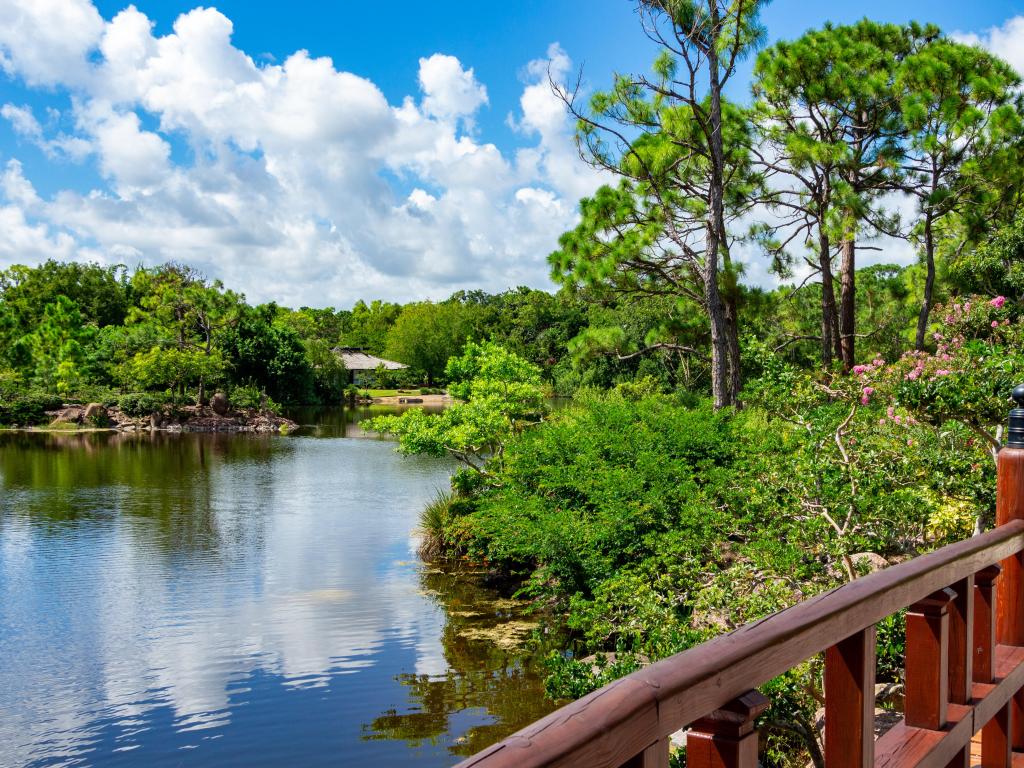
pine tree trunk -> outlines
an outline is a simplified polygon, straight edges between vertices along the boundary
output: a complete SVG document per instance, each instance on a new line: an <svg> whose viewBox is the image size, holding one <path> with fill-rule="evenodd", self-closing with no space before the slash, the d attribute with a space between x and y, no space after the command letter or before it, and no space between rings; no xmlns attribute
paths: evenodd
<svg viewBox="0 0 1024 768"><path fill-rule="evenodd" d="M819 265L821 276L822 299L821 297L822 313L821 323L822 331L822 363L825 368L831 367L835 355L841 356L838 329L838 323L831 260L831 243L827 234L819 228Z"/></svg>
<svg viewBox="0 0 1024 768"><path fill-rule="evenodd" d="M710 95L709 124L710 176L708 190L709 216L706 227L704 287L711 332L712 391L715 409L734 405L738 391L738 339L736 350L736 369L731 371L729 325L719 283L719 249L723 246L724 224L724 151L722 135L721 89L717 43L715 39L707 49ZM710 2L710 28L718 30L719 10L716 2Z"/></svg>
<svg viewBox="0 0 1024 768"><path fill-rule="evenodd" d="M924 349L926 335L930 314L930 308L932 303L935 278L934 241L933 223L934 217L933 207L929 205L926 213L924 227L924 234L926 269L926 278L923 299L918 319L915 343L915 349L919 351ZM938 185L938 174L933 168L932 177L932 188L933 194Z"/></svg>
<svg viewBox="0 0 1024 768"><path fill-rule="evenodd" d="M844 370L849 371L855 363L856 287L856 259L857 211L849 209L845 211L847 224L852 229L845 234L841 246L841 275L839 320L840 340L840 349ZM851 191L855 194L860 194L860 170L863 159L862 152L866 126L869 122L866 114L862 110L860 124L852 127L853 139L851 147L853 158L844 174Z"/></svg>
<svg viewBox="0 0 1024 768"><path fill-rule="evenodd" d="M855 297L856 293L855 278L855 257L856 245L852 235L841 243L842 260L841 275L839 326L841 359L845 370L849 371L854 366L855 352Z"/></svg>
<svg viewBox="0 0 1024 768"><path fill-rule="evenodd" d="M742 385L738 322L738 310L735 291L730 291L723 302L727 337L727 344L729 368L729 383L730 397L733 404L739 405L739 397Z"/></svg>
<svg viewBox="0 0 1024 768"><path fill-rule="evenodd" d="M728 406L733 403L730 384L728 353L728 338L724 307L716 280L705 274L705 296L711 331L711 370L713 403L716 409Z"/></svg>

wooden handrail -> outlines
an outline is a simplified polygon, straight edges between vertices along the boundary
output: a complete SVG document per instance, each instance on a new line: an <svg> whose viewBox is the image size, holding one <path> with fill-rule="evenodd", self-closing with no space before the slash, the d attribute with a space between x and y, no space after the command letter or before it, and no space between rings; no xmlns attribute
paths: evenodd
<svg viewBox="0 0 1024 768"><path fill-rule="evenodd" d="M634 672L562 708L459 764L459 768L540 768L544 766L576 765L591 768L617 768L652 744L828 648L955 581L961 580L1024 549L1024 520L1015 520L988 532L869 575Z"/></svg>
<svg viewBox="0 0 1024 768"><path fill-rule="evenodd" d="M564 707L459 764L459 768L666 768L669 756L668 736L688 726L688 763L695 768L754 768L757 764L755 720L768 702L753 689L826 650L826 762L830 768L869 768L876 765L969 767L969 739L981 730L984 768L1010 768L1011 748L1024 748L1024 385L1013 391L1019 407L1011 412L1008 446L999 453L996 529L864 577L632 673ZM874 705L875 625L882 619L907 607L906 704L904 721L876 743L873 735Z"/></svg>

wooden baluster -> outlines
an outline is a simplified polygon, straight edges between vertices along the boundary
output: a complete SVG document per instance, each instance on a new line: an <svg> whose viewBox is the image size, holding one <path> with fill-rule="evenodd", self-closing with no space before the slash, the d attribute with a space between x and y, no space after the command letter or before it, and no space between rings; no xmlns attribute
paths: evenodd
<svg viewBox="0 0 1024 768"><path fill-rule="evenodd" d="M972 696L973 666L972 656L973 630L975 604L974 575L950 585L956 596L949 606L949 643L948 648L949 701L958 704L968 704Z"/></svg>
<svg viewBox="0 0 1024 768"><path fill-rule="evenodd" d="M851 636L825 651L825 758L828 768L871 768L874 764L874 721L876 657L876 630L873 626Z"/></svg>
<svg viewBox="0 0 1024 768"><path fill-rule="evenodd" d="M758 737L753 721L769 706L769 700L755 689L731 701L724 707L695 722L687 734L687 768L758 768Z"/></svg>
<svg viewBox="0 0 1024 768"><path fill-rule="evenodd" d="M992 683L994 679L994 665L995 627L994 584L1001 571L1000 565L991 565L974 574L975 598L972 655L972 670L975 681L982 683ZM981 729L981 768L1009 768L1011 759L1011 745L1009 728L1011 715L1011 705L1007 704Z"/></svg>
<svg viewBox="0 0 1024 768"><path fill-rule="evenodd" d="M950 585L957 596L949 603L948 656L949 698L950 703L967 705L972 697L973 666L972 653L974 632L973 628L975 605L974 576L972 575ZM966 746L947 764L947 768L970 768L970 747Z"/></svg>
<svg viewBox="0 0 1024 768"><path fill-rule="evenodd" d="M1001 565L991 565L975 573L975 599L973 631L972 675L975 681L983 683L993 683L994 669L994 649L996 636L994 594L994 584L1001 571Z"/></svg>
<svg viewBox="0 0 1024 768"><path fill-rule="evenodd" d="M997 474L997 501L996 520L997 526L1016 520L1024 519L1024 385L1018 385L1011 394L1017 406L1010 411L1007 444L998 453ZM997 583L996 615L997 643L1009 645L1024 646L1024 553L1020 552L1002 561L1002 573ZM1024 749L1024 692L1018 692L1012 701L1010 723L1012 746L1016 749Z"/></svg>
<svg viewBox="0 0 1024 768"><path fill-rule="evenodd" d="M947 588L938 591L911 606L906 617L906 647L905 670L906 683L905 702L905 719L908 726L938 730L946 725L949 694L948 657L949 635L949 603L956 598L956 593Z"/></svg>
<svg viewBox="0 0 1024 768"><path fill-rule="evenodd" d="M997 713L982 729L981 748L981 768L1010 768L1012 761L1010 730L1012 723L1011 704L1009 703L1000 709Z"/></svg>
<svg viewBox="0 0 1024 768"><path fill-rule="evenodd" d="M667 737L652 745L625 763L621 768L668 768L670 752L670 741Z"/></svg>

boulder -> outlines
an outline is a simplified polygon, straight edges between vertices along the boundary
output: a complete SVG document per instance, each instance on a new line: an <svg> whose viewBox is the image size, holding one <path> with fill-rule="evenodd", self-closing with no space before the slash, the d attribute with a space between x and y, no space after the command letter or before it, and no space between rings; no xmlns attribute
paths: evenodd
<svg viewBox="0 0 1024 768"><path fill-rule="evenodd" d="M83 409L75 406L71 406L62 409L51 414L53 423L81 423L83 419Z"/></svg>
<svg viewBox="0 0 1024 768"><path fill-rule="evenodd" d="M163 414L160 412L155 412L150 415L150 429L159 429L163 422Z"/></svg>
<svg viewBox="0 0 1024 768"><path fill-rule="evenodd" d="M109 423L109 415L106 408L101 403L91 403L86 406L83 415L83 421L91 425L105 425Z"/></svg>
<svg viewBox="0 0 1024 768"><path fill-rule="evenodd" d="M222 416L228 412L229 408L229 402L227 396L222 392L217 392L212 397L210 401L210 406L215 413Z"/></svg>
<svg viewBox="0 0 1024 768"><path fill-rule="evenodd" d="M863 552L850 555L855 568L858 570L865 567L869 573L885 569L889 564L887 560L879 554L871 552Z"/></svg>

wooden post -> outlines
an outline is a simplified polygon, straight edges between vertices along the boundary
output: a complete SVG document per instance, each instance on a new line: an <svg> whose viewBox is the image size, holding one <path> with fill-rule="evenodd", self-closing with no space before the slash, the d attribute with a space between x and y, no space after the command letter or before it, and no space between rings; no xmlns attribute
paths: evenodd
<svg viewBox="0 0 1024 768"><path fill-rule="evenodd" d="M825 761L828 768L871 768L874 764L874 725L876 650L876 629L872 626L825 650Z"/></svg>
<svg viewBox="0 0 1024 768"><path fill-rule="evenodd" d="M758 736L753 722L769 705L769 700L758 691L752 690L735 699L724 707L695 722L687 734L687 768L758 768Z"/></svg>
<svg viewBox="0 0 1024 768"><path fill-rule="evenodd" d="M1011 521L1024 519L1024 385L1017 385L1011 394L1016 406L1010 411L1006 445L999 451L997 467L997 498L996 525L1003 525ZM1002 574L997 583L996 614L996 633L998 644L1024 646L1024 551L1002 560ZM1024 693L1018 692L1011 703L1010 729L1013 748L1024 749Z"/></svg>
<svg viewBox="0 0 1024 768"><path fill-rule="evenodd" d="M948 652L949 642L949 604L957 595L950 589L946 588L933 593L910 607L906 616L905 701L905 721L908 726L936 730L943 728L946 724L949 698Z"/></svg>
<svg viewBox="0 0 1024 768"><path fill-rule="evenodd" d="M1000 643L1011 645L1024 645L1024 578L1024 553L1018 553L1002 561L1002 574L997 586L997 638ZM1002 525L1014 520L1024 519L1024 448L1014 448L1007 446L999 452L997 478L997 525Z"/></svg>

